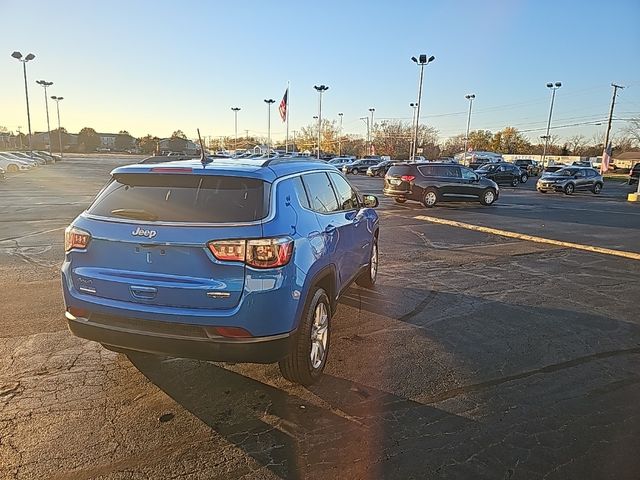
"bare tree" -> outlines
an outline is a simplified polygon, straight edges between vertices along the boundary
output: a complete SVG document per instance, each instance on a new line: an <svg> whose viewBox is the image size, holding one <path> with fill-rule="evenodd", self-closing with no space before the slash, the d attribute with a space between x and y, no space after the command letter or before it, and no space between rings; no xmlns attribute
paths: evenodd
<svg viewBox="0 0 640 480"><path fill-rule="evenodd" d="M632 148L640 148L640 118L633 118L628 121L627 125L623 128L623 132L631 141Z"/></svg>
<svg viewBox="0 0 640 480"><path fill-rule="evenodd" d="M581 134L577 134L572 136L567 139L567 143L570 150L574 155L580 155L587 144L587 140L585 136Z"/></svg>

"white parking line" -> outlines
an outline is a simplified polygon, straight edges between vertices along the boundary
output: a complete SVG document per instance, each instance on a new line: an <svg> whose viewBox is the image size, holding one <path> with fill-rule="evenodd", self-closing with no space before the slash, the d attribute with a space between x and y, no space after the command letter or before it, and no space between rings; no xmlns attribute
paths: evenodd
<svg viewBox="0 0 640 480"><path fill-rule="evenodd" d="M451 226L464 229L486 233L538 243L547 244L591 252L621 257L636 260L640 260L640 253L623 251L594 246L556 240L492 228L450 220L443 219L436 217L420 215L413 217L415 219L443 225Z"/></svg>

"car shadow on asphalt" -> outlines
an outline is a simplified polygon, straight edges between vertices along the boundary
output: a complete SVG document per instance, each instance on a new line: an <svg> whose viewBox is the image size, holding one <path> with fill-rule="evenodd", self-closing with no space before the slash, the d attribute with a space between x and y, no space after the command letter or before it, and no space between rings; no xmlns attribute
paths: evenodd
<svg viewBox="0 0 640 480"><path fill-rule="evenodd" d="M387 467L378 461L390 446L397 448L404 441L417 435L428 439L434 449L442 443L442 436L462 431L474 421L342 378L326 375L309 390L325 404L320 407L295 395L295 385L292 393L234 372L216 364L189 360L164 361L162 357L143 354L130 354L129 359L147 378L173 399L232 444L282 478L383 478ZM419 470L428 460L420 457L406 460Z"/></svg>

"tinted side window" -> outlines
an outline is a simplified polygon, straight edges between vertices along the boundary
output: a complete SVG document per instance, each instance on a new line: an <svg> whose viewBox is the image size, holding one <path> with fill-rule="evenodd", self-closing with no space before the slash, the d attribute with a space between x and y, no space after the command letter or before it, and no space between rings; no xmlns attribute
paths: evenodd
<svg viewBox="0 0 640 480"><path fill-rule="evenodd" d="M437 175L433 166L420 166L422 167L418 167L418 171L424 176L428 177Z"/></svg>
<svg viewBox="0 0 640 480"><path fill-rule="evenodd" d="M334 186L338 201L339 207L343 210L351 210L359 208L358 198L356 193L348 182L340 175L336 173L330 173L329 175Z"/></svg>
<svg viewBox="0 0 640 480"><path fill-rule="evenodd" d="M295 191L301 206L305 208L310 208L309 200L308 199L301 177L296 177L292 179L293 185Z"/></svg>
<svg viewBox="0 0 640 480"><path fill-rule="evenodd" d="M303 175L302 179L309 198L312 209L320 213L329 213L339 210L337 200L332 186L326 173L315 173Z"/></svg>
<svg viewBox="0 0 640 480"><path fill-rule="evenodd" d="M441 165L437 166L433 166L437 176L443 177L454 178L459 178L461 175L459 167L456 166Z"/></svg>
<svg viewBox="0 0 640 480"><path fill-rule="evenodd" d="M469 180L471 180L476 178L476 174L473 171L466 168L461 168L462 178Z"/></svg>

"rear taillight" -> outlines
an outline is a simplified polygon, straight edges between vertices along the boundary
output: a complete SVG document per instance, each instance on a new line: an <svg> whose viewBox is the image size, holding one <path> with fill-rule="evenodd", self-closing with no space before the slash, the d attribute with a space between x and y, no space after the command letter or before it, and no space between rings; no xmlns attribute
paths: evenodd
<svg viewBox="0 0 640 480"><path fill-rule="evenodd" d="M293 251L293 239L286 237L282 238L260 239L247 241L247 250L246 261L247 265L258 268L271 268L280 267L286 265L291 258Z"/></svg>
<svg viewBox="0 0 640 480"><path fill-rule="evenodd" d="M65 253L73 249L86 249L91 239L91 235L87 232L78 228L72 226L68 226L65 231Z"/></svg>
<svg viewBox="0 0 640 480"><path fill-rule="evenodd" d="M208 248L216 258L221 261L239 261L244 262L249 266L256 268L276 268L286 265L292 257L294 241L288 237L277 238L242 240L213 241L208 244Z"/></svg>
<svg viewBox="0 0 640 480"><path fill-rule="evenodd" d="M402 177L401 175L401 180L406 182L410 182L414 180L415 178L415 176L411 175L403 175Z"/></svg>
<svg viewBox="0 0 640 480"><path fill-rule="evenodd" d="M229 241L214 241L209 243L208 247L216 259L223 261L239 261L244 262L245 258L246 240L231 240Z"/></svg>

